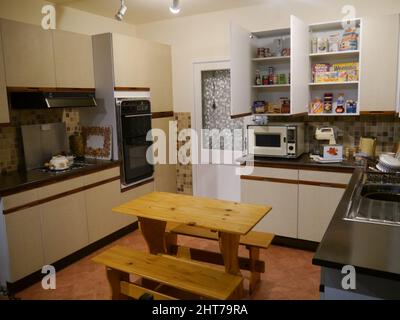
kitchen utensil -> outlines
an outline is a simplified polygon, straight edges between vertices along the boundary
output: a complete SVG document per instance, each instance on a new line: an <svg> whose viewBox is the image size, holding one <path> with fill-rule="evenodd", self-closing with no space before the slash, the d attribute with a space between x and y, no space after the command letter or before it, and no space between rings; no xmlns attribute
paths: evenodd
<svg viewBox="0 0 400 320"><path fill-rule="evenodd" d="M336 141L335 136L334 129L329 127L324 127L322 128L318 128L316 129L315 138L318 140L329 140L329 144L332 145L336 145Z"/></svg>
<svg viewBox="0 0 400 320"><path fill-rule="evenodd" d="M375 157L376 145L376 139L374 138L363 138L363 136L360 140L359 149L360 152L368 156L369 157Z"/></svg>

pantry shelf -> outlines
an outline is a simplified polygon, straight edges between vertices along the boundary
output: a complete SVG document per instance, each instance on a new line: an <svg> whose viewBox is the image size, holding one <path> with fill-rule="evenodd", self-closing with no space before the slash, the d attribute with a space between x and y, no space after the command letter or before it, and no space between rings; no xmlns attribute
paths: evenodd
<svg viewBox="0 0 400 320"><path fill-rule="evenodd" d="M277 84L275 85L257 85L253 86L253 88L268 89L281 88L285 88L290 89L290 84Z"/></svg>
<svg viewBox="0 0 400 320"><path fill-rule="evenodd" d="M337 58L356 58L359 56L360 52L359 50L351 50L347 51L330 52L322 53L311 53L310 56L312 58L316 57Z"/></svg>
<svg viewBox="0 0 400 320"><path fill-rule="evenodd" d="M273 57L257 58L253 58L252 61L257 62L271 62L269 63L276 62L290 62L290 56L280 56L278 57Z"/></svg>
<svg viewBox="0 0 400 320"><path fill-rule="evenodd" d="M308 116L324 116L322 117L329 116L341 116L339 117L346 116L357 116L360 114L358 113L308 113Z"/></svg>
<svg viewBox="0 0 400 320"><path fill-rule="evenodd" d="M357 81L349 81L347 82L331 82L313 83L309 83L309 85L313 87L322 86L352 86L357 85L360 83Z"/></svg>
<svg viewBox="0 0 400 320"><path fill-rule="evenodd" d="M290 116L293 114L287 113L254 113L251 115L258 116Z"/></svg>

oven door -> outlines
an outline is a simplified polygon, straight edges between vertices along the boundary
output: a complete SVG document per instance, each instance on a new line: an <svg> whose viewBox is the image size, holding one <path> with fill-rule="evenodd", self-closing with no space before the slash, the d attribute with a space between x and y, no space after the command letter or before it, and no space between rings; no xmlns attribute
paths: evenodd
<svg viewBox="0 0 400 320"><path fill-rule="evenodd" d="M122 116L122 140L123 162L124 184L130 184L151 177L154 171L153 165L148 162L146 157L147 151L152 145L153 141L146 141L146 136L149 130L151 130L151 115L142 115L140 116Z"/></svg>
<svg viewBox="0 0 400 320"><path fill-rule="evenodd" d="M248 142L248 150L249 154L253 154L257 156L271 156L276 157L280 156L284 157L287 156L287 127L273 126L256 126L252 127L249 127Z"/></svg>

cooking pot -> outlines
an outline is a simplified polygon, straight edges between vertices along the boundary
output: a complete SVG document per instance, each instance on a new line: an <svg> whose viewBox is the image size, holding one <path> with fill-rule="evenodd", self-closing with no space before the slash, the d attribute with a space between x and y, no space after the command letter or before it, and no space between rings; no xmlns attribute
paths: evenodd
<svg viewBox="0 0 400 320"><path fill-rule="evenodd" d="M58 156L51 157L53 158L49 161L48 165L51 170L59 171L68 169L72 164L73 162L73 157L72 159L65 156L58 155Z"/></svg>

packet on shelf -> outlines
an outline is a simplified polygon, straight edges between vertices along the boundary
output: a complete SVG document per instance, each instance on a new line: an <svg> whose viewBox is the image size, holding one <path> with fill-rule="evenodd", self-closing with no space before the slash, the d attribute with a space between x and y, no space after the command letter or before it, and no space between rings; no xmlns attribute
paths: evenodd
<svg viewBox="0 0 400 320"><path fill-rule="evenodd" d="M324 109L324 105L320 98L315 98L313 102L312 104L311 102L311 113L314 114L318 114L323 113Z"/></svg>

